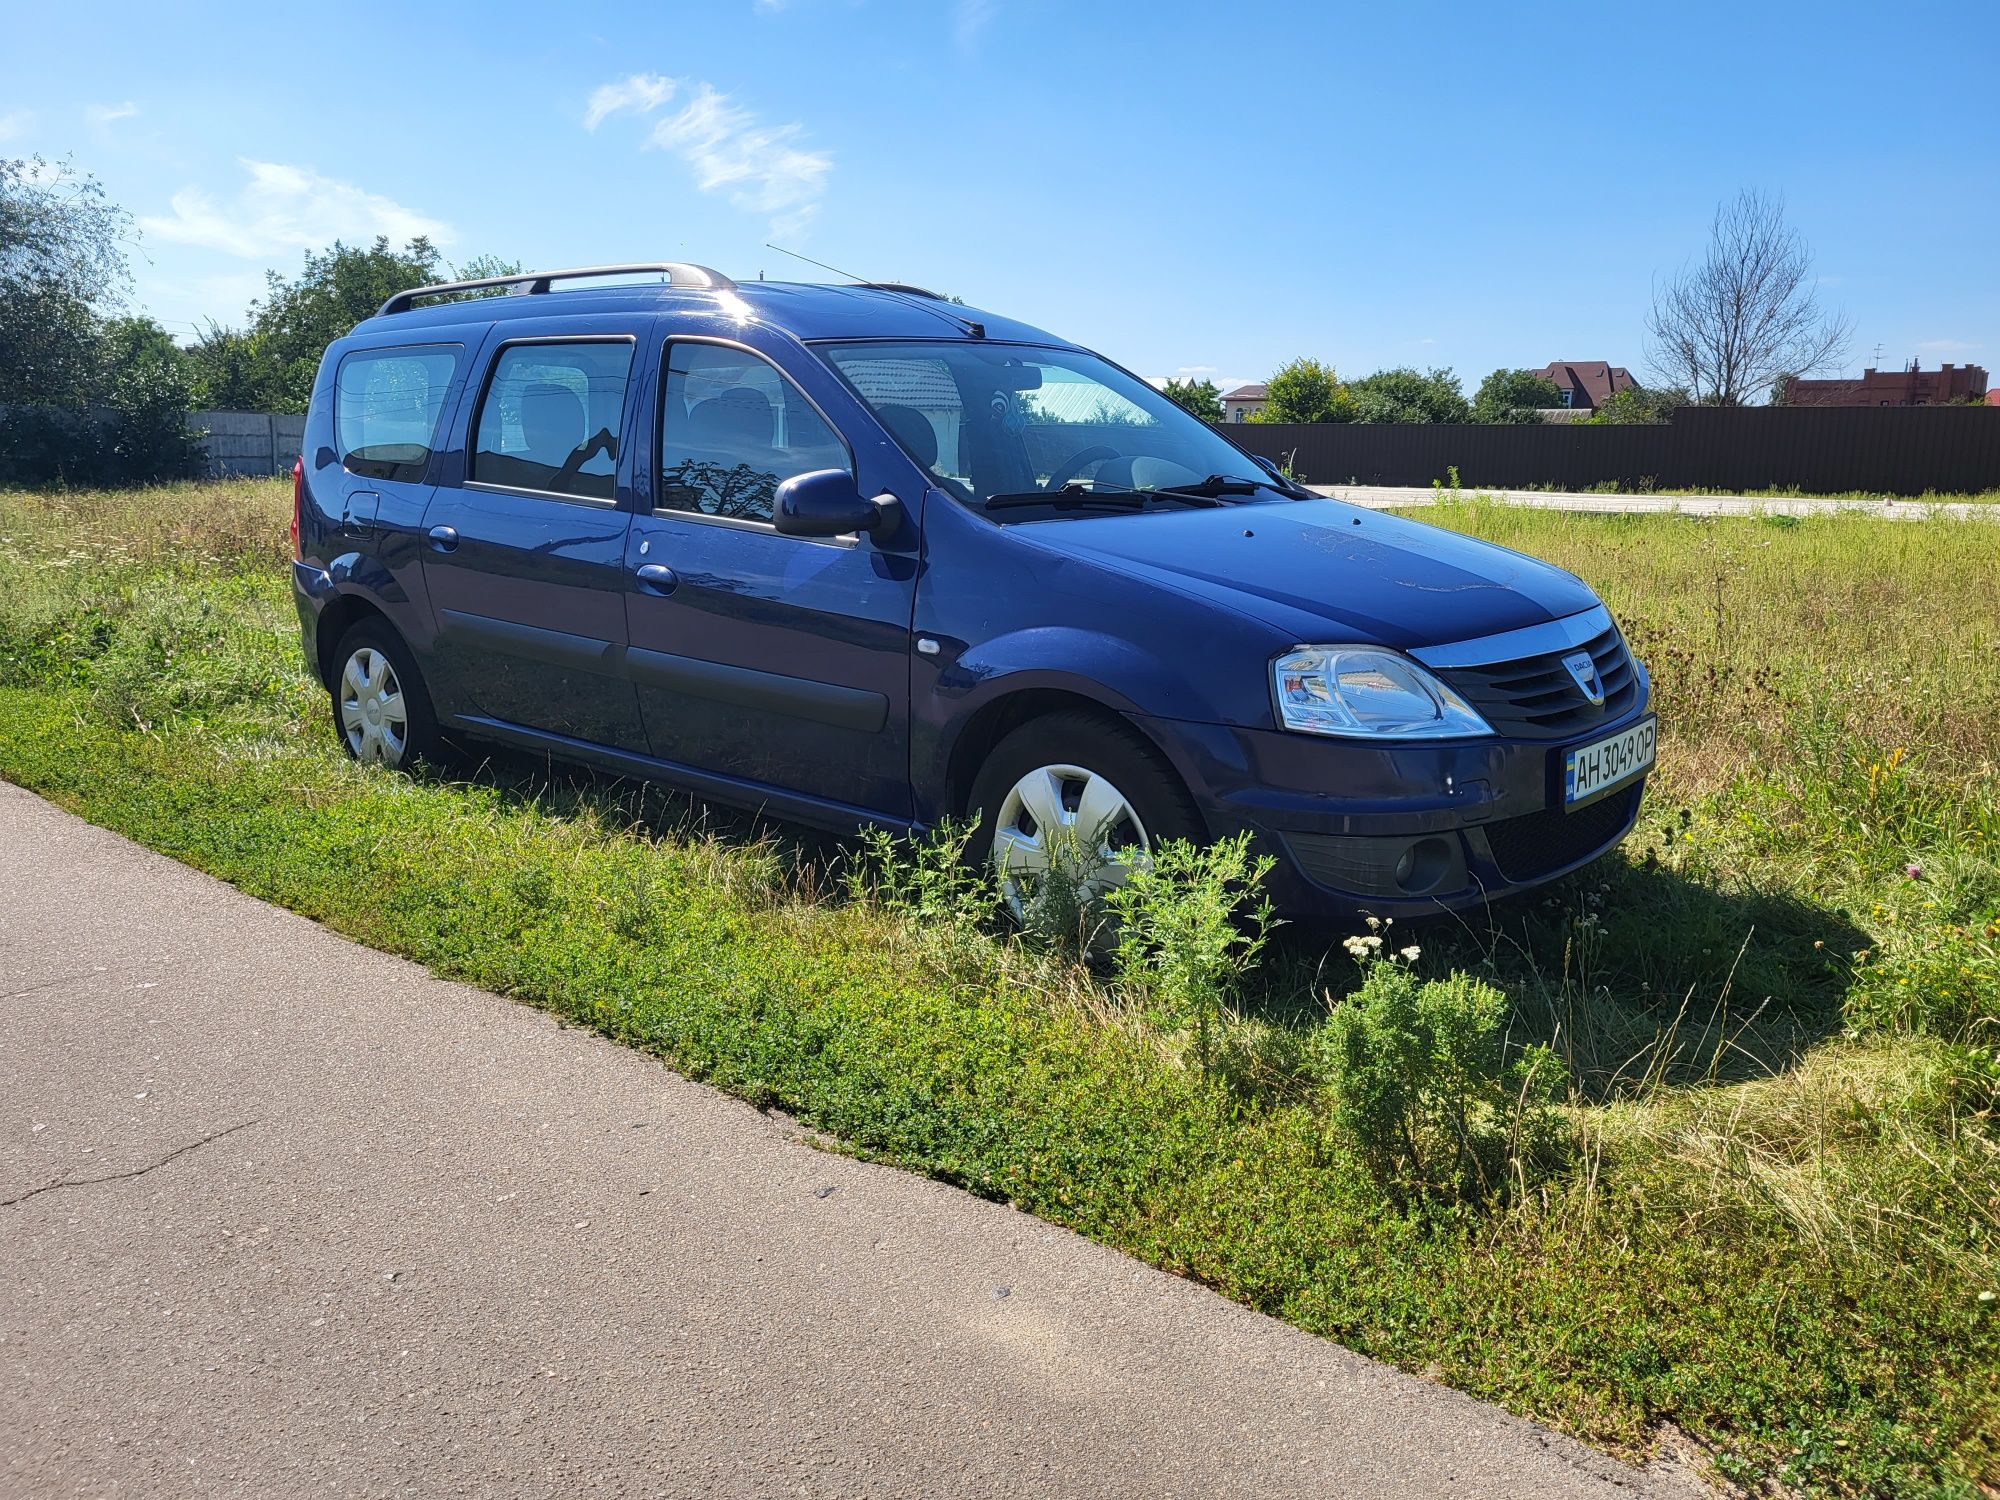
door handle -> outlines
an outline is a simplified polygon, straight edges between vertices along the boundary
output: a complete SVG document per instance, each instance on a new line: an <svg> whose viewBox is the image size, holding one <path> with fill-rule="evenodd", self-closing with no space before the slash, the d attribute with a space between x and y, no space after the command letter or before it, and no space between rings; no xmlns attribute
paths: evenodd
<svg viewBox="0 0 2000 1500"><path fill-rule="evenodd" d="M636 571L636 576L642 587L661 594L670 593L677 585L678 579L672 569L662 564L651 563L640 566Z"/></svg>
<svg viewBox="0 0 2000 1500"><path fill-rule="evenodd" d="M429 529L428 536L433 551L450 552L456 549L459 539L459 535L455 528L448 525L438 525Z"/></svg>

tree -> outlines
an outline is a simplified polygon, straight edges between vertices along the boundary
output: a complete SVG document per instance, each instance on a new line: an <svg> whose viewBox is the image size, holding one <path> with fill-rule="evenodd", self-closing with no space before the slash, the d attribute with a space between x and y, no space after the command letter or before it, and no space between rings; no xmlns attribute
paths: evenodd
<svg viewBox="0 0 2000 1500"><path fill-rule="evenodd" d="M120 305L129 280L124 245L130 233L130 216L105 200L100 184L67 163L33 158L0 160L0 355L0 402L80 407L90 400L97 373L95 338L97 316Z"/></svg>
<svg viewBox="0 0 2000 1500"><path fill-rule="evenodd" d="M1660 390L1635 387L1616 392L1587 419L1591 425L1658 424L1669 422L1673 410L1689 404L1687 393L1679 390Z"/></svg>
<svg viewBox="0 0 2000 1500"><path fill-rule="evenodd" d="M193 406L200 410L263 411L269 409L264 377L265 369L253 334L223 327L211 320L186 353Z"/></svg>
<svg viewBox="0 0 2000 1500"><path fill-rule="evenodd" d="M119 414L112 432L109 455L113 472L126 483L185 476L196 471L200 445L189 433L187 420L192 394L188 356L165 330L149 317L121 317L105 321L98 333L98 379L93 403Z"/></svg>
<svg viewBox="0 0 2000 1500"><path fill-rule="evenodd" d="M1812 277L1812 256L1801 235L1786 223L1782 201L1748 189L1716 211L1705 256L1657 291L1648 321L1650 362L1664 385L1685 388L1699 404L1735 406L1770 390L1781 377L1810 375L1839 365L1851 330L1845 318L1820 307Z"/></svg>
<svg viewBox="0 0 2000 1500"><path fill-rule="evenodd" d="M265 410L303 412L307 406L320 360L327 346L374 313L393 293L444 279L441 256L429 240L419 235L398 252L384 236L363 250L336 241L324 254L306 253L304 269L294 282L270 271L266 297L251 306L251 333L259 372L253 384Z"/></svg>
<svg viewBox="0 0 2000 1500"><path fill-rule="evenodd" d="M1262 423L1325 423L1353 421L1352 403L1333 369L1309 358L1300 357L1288 363L1271 376L1267 383L1266 404L1262 410L1252 414L1249 420Z"/></svg>
<svg viewBox="0 0 2000 1500"><path fill-rule="evenodd" d="M1449 367L1422 373L1404 366L1379 372L1349 383L1346 389L1353 406L1353 420L1363 422L1388 422L1411 423L1442 422L1461 423L1469 420L1470 412L1459 381Z"/></svg>
<svg viewBox="0 0 2000 1500"><path fill-rule="evenodd" d="M1167 380L1162 390L1168 398L1202 420L1217 423L1224 421L1225 414L1220 391L1213 381L1205 378L1199 381L1191 379L1185 381Z"/></svg>
<svg viewBox="0 0 2000 1500"><path fill-rule="evenodd" d="M1480 383L1471 406L1472 421L1483 423L1533 423L1541 421L1539 411L1563 406L1560 389L1551 381L1530 370L1501 368L1494 371Z"/></svg>

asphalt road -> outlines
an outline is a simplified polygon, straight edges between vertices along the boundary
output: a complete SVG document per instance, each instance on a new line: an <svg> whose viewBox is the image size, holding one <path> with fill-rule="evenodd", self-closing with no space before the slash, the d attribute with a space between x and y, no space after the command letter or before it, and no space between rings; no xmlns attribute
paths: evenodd
<svg viewBox="0 0 2000 1500"><path fill-rule="evenodd" d="M1699 517L1775 515L1797 517L1849 513L1864 514L1891 520L1972 519L2000 522L2000 503L1719 495L1638 495L1489 489L1467 486L1461 491L1464 498L1484 497L1498 503L1537 509L1602 514L1676 514ZM1311 484L1306 487L1319 494L1373 509L1423 508L1439 502L1439 493L1431 488Z"/></svg>
<svg viewBox="0 0 2000 1500"><path fill-rule="evenodd" d="M361 947L0 785L0 1496L593 1495L1622 1496L1689 1493L1674 1473L1639 1474L1490 1407L1356 1356L1028 1217L919 1178L818 1150L800 1130L591 1035Z"/></svg>

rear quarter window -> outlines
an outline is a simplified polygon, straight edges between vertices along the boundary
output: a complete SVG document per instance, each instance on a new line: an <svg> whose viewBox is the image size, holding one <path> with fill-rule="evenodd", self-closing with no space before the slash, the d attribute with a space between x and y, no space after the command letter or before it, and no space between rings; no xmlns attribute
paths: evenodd
<svg viewBox="0 0 2000 1500"><path fill-rule="evenodd" d="M444 401L455 376L461 351L457 346L427 346L351 352L343 359L336 374L335 429L342 465L351 472L376 480L419 482L427 469Z"/></svg>

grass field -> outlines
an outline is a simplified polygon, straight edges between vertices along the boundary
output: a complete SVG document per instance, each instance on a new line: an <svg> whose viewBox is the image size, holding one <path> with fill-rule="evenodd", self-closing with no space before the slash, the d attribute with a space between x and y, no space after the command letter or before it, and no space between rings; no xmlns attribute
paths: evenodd
<svg viewBox="0 0 2000 1500"><path fill-rule="evenodd" d="M1461 502L1421 516L1556 560L1598 586L1654 672L1663 751L1642 825L1620 854L1534 900L1391 939L1417 956L1360 964L1337 933L1281 928L1257 955L1214 924L1216 884L1197 875L1138 915L1152 949L1108 970L1007 934L936 849L900 853L814 841L648 789L507 759L410 778L355 768L335 753L324 701L301 672L283 568L287 486L249 482L126 493L0 494L0 773L95 820L367 942L562 1013L755 1101L781 1105L860 1150L1015 1203L1268 1312L1635 1457L1666 1441L1700 1451L1719 1481L1809 1495L1994 1495L2000 1468L2000 546L1990 525L1830 518L1791 523L1565 515ZM1376 1063L1393 1021L1437 1042L1408 1059L1418 1094ZM1477 1013L1491 1001L1491 1056L1418 1024Z"/></svg>

